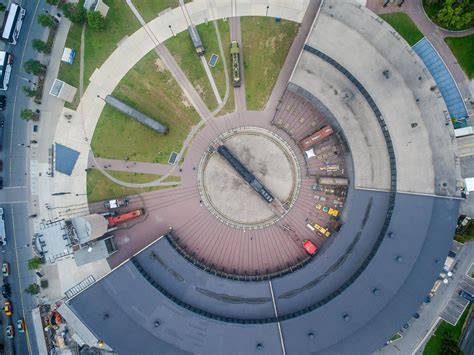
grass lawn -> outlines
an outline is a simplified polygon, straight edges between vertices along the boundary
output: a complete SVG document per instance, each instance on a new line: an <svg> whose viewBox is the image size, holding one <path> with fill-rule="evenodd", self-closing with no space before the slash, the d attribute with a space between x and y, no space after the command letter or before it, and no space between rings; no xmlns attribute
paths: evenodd
<svg viewBox="0 0 474 355"><path fill-rule="evenodd" d="M96 32L86 27L85 37L84 70L84 90L86 89L89 79L95 70L100 67L117 47L117 43L121 41L126 35L130 35L140 28L139 23L127 5L125 1L115 0L103 0L110 7L106 19L106 29L100 32Z"/></svg>
<svg viewBox="0 0 474 355"><path fill-rule="evenodd" d="M469 36L454 38L456 37L446 37L445 41L448 45L455 56L458 62L470 80L474 78L474 35L469 35Z"/></svg>
<svg viewBox="0 0 474 355"><path fill-rule="evenodd" d="M80 74L80 55L81 39L82 25L71 24L66 41L65 45L66 47L75 49L76 55L73 65L68 64L61 62L59 72L57 78L75 87L79 90ZM66 103L65 106L74 109L76 109L80 100L79 92L77 92L73 103Z"/></svg>
<svg viewBox="0 0 474 355"><path fill-rule="evenodd" d="M442 355L442 343L443 335L450 333L457 342L461 335L461 331L467 316L468 315L472 305L472 302L466 309L455 327L446 322L442 320L434 334L430 339L425 348L423 354L426 355Z"/></svg>
<svg viewBox="0 0 474 355"><path fill-rule="evenodd" d="M89 203L130 195L157 190L170 187L164 186L159 186L140 188L131 188L120 185L113 182L96 169L89 169L87 173L87 194ZM117 171L108 171L109 174L125 182L142 183L153 181L159 178L160 175L133 173ZM170 176L163 182L180 181L180 177Z"/></svg>
<svg viewBox="0 0 474 355"><path fill-rule="evenodd" d="M407 41L410 46L412 46L416 43L423 38L423 35L409 16L404 13L399 12L397 13L379 15L388 23Z"/></svg>
<svg viewBox="0 0 474 355"><path fill-rule="evenodd" d="M197 55L191 39L187 30L165 41L166 46L190 81L196 89L207 106L211 111L217 107L217 103L209 81L200 59ZM204 24L197 26L203 45L206 51L206 58L209 58L213 48L217 48L216 54L220 55L218 47L216 34L213 26L210 22L208 25ZM218 63L215 69L211 70L214 76L218 68L221 68L222 74L219 75L220 78L215 79L217 85L219 89L218 81L225 80L224 76L222 63ZM224 83L224 91L225 89L225 81Z"/></svg>
<svg viewBox="0 0 474 355"><path fill-rule="evenodd" d="M244 77L245 83L247 108L250 110L260 110L264 109L286 57L289 49L298 30L298 24L290 21L281 20L280 22L276 22L274 18L266 17L242 17L240 21L241 25L242 43L244 59Z"/></svg>
<svg viewBox="0 0 474 355"><path fill-rule="evenodd" d="M454 28L446 27L443 25L441 25L437 18L437 14L442 8L443 7L441 3L432 1L430 4L428 0L423 0L422 3L423 3L423 7L426 13L431 20L432 21L439 26L446 29L455 31L464 30L470 28L472 25L472 21L470 25L469 25L459 29ZM471 11L474 11L474 5L472 5L472 0L471 2Z"/></svg>
<svg viewBox="0 0 474 355"><path fill-rule="evenodd" d="M179 6L179 0L132 0L133 3L142 16L147 23L157 17L160 12L168 8L174 8Z"/></svg>
<svg viewBox="0 0 474 355"><path fill-rule="evenodd" d="M231 65L230 50L230 32L229 21L218 20L218 26L221 39L224 51L225 58L219 58L227 61L227 65L229 77L229 96L227 101L223 108L219 111L218 115L223 115L223 114L235 111L235 101L233 89L232 84ZM222 96L222 98L225 92L225 87Z"/></svg>
<svg viewBox="0 0 474 355"><path fill-rule="evenodd" d="M181 150L182 144L192 127L199 121L199 117L195 110L188 102L177 83L159 59L155 52L151 51L132 68L121 81L113 93L114 96L169 127L169 133L165 136L154 131L108 105L104 109L95 130L91 145L95 155L105 158L116 159L123 159L127 157L132 161L167 163L171 152Z"/></svg>

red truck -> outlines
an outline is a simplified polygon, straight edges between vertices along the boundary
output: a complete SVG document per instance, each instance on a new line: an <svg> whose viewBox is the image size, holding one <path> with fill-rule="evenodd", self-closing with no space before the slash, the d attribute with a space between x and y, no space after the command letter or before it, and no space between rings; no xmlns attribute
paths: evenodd
<svg viewBox="0 0 474 355"><path fill-rule="evenodd" d="M326 125L321 129L309 136L300 141L299 145L302 150L305 151L307 150L316 144L320 142L325 138L333 134L333 131L330 125Z"/></svg>
<svg viewBox="0 0 474 355"><path fill-rule="evenodd" d="M111 228L115 227L117 225L136 218L145 214L145 210L142 208L140 209L134 210L123 214L117 215L112 215L108 217L107 218L108 223L108 227Z"/></svg>

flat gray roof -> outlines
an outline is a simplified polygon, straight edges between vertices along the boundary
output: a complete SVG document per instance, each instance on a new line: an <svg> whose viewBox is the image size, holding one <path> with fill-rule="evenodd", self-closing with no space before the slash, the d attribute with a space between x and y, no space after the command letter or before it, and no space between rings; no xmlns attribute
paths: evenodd
<svg viewBox="0 0 474 355"><path fill-rule="evenodd" d="M365 209L352 208L348 217L352 219L351 228L336 237L334 242L344 242L344 238L363 226L355 220L361 216L366 220L360 240L353 251L358 260L346 258L331 277L312 288L306 284L327 268L334 268L334 259L331 250L344 250L342 245L333 245L318 259L296 272L272 281L278 313L282 317L292 314L292 318L281 322L285 346L288 353L305 353L311 351L323 351L327 353L344 353L350 348L365 353L377 349L407 321L421 303L441 270L449 248L456 223L459 200L398 193L389 229L391 236L384 239L377 253L363 273L337 296L327 301L327 294L336 291L341 283L351 280L350 270L365 260L369 248L374 242L373 236L381 226L369 226L380 218L385 193L357 191L353 203L363 203L364 198L372 198L372 206L367 217ZM166 238L162 238L100 281L70 300L70 307L86 324L97 337L104 340L116 351L126 353L132 350L142 354L152 354L158 347L166 353L223 353L232 348L236 353L256 353L256 344L260 342L269 353L281 353L277 324L267 317L273 317L271 310L273 303L268 301L268 282L252 283L223 279L210 275L188 263L171 248ZM232 318L247 319L252 317L254 323L261 321L265 324L236 324ZM300 294L284 297L297 286L301 288ZM212 319L213 315L230 318L220 320ZM246 299L261 299L261 302L245 302ZM157 319L161 325L156 329L153 324ZM308 333L316 334L312 341L308 337ZM343 314L348 314L349 321L343 320ZM378 296L372 292L375 287L379 290ZM301 311L301 315L295 316L294 311ZM134 339L133 346L127 339Z"/></svg>

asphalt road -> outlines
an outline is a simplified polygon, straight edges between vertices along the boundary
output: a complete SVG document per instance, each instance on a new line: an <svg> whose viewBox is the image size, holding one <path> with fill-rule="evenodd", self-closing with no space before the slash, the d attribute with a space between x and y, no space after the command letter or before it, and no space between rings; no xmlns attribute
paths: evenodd
<svg viewBox="0 0 474 355"><path fill-rule="evenodd" d="M29 85L28 80L35 82L36 78L24 72L22 68L22 63L31 58L39 58L39 54L33 50L30 44L33 38L45 38L45 30L36 22L36 16L44 8L50 8L45 1L22 0L22 5L26 10L26 15L18 42L15 46L8 45L8 50L15 56L9 87L6 92L7 100L7 106L4 112L5 125L2 134L3 138L0 156L3 161L3 178L4 188L0 192L0 205L4 208L7 240L7 244L2 250L1 259L9 262L11 271L8 281L11 285L12 295L10 299L12 303L13 315L7 320L4 314L3 328L10 323L16 326L16 321L21 318L25 318L28 330L26 334L20 334L16 331L13 341L6 341L7 353L18 354L36 354L37 350L32 323L31 311L37 304L37 298L27 294L23 291L29 284L36 281L34 273L27 269L27 260L32 257L32 250L30 246L32 226L29 219L29 202L30 190L28 174L29 170L29 133L32 128L32 123L19 119L19 114L22 109L31 106L31 100L23 93L22 86Z"/></svg>

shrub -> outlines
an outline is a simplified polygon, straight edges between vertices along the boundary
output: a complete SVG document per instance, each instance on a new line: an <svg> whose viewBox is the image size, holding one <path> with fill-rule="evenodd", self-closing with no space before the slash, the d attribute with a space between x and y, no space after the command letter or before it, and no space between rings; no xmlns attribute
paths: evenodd
<svg viewBox="0 0 474 355"><path fill-rule="evenodd" d="M32 44L33 49L37 50L39 52L48 53L50 52L50 48L47 43L39 39L33 39Z"/></svg>
<svg viewBox="0 0 474 355"><path fill-rule="evenodd" d="M40 14L39 16L38 14L37 20L40 25L44 27L54 28L56 27L56 23L53 18L53 17L47 14Z"/></svg>
<svg viewBox="0 0 474 355"><path fill-rule="evenodd" d="M36 283L32 283L34 284L30 284L24 291L31 295L37 295L40 291L40 286Z"/></svg>
<svg viewBox="0 0 474 355"><path fill-rule="evenodd" d="M36 90L26 86L23 86L23 90L25 94L29 97L32 97L36 96Z"/></svg>
<svg viewBox="0 0 474 355"><path fill-rule="evenodd" d="M105 19L100 12L96 11L92 11L87 13L87 23L90 28L95 31L101 31L105 29L105 25L106 25Z"/></svg>
<svg viewBox="0 0 474 355"><path fill-rule="evenodd" d="M44 74L45 70L45 67L37 60L30 59L24 63L24 68L26 72L32 74L37 75Z"/></svg>
<svg viewBox="0 0 474 355"><path fill-rule="evenodd" d="M43 264L43 259L42 259L39 257L34 257L28 260L28 269L31 270L36 270L40 268L41 264ZM22 111L22 115L24 111L31 111L31 113L35 114L35 112L31 110L27 109L26 109Z"/></svg>
<svg viewBox="0 0 474 355"><path fill-rule="evenodd" d="M42 289L48 288L49 284L48 280L44 279L45 280L41 280L40 285Z"/></svg>

